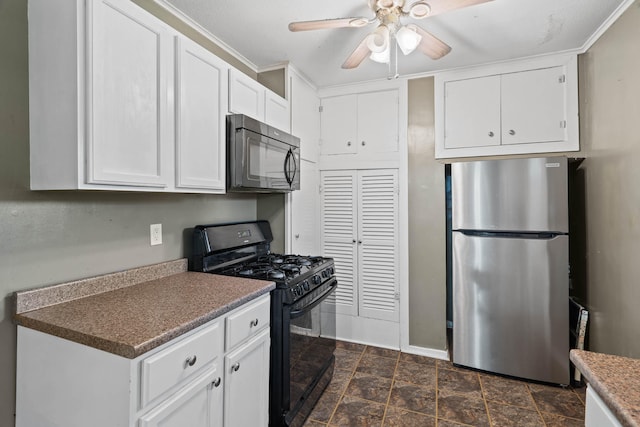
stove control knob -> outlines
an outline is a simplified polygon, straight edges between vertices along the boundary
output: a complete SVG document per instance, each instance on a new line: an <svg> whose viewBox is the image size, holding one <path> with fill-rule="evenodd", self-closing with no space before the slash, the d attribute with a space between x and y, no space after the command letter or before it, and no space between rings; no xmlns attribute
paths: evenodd
<svg viewBox="0 0 640 427"><path fill-rule="evenodd" d="M298 296L302 296L304 292L304 291L301 285L297 285L296 288L296 292Z"/></svg>
<svg viewBox="0 0 640 427"><path fill-rule="evenodd" d="M312 280L315 285L316 283L316 285L321 283L321 277L319 275L315 275Z"/></svg>
<svg viewBox="0 0 640 427"><path fill-rule="evenodd" d="M330 271L330 275L333 275L335 272L334 267L330 267L329 269Z"/></svg>
<svg viewBox="0 0 640 427"><path fill-rule="evenodd" d="M303 287L305 291L309 291L310 287L309 283L306 279L302 284Z"/></svg>

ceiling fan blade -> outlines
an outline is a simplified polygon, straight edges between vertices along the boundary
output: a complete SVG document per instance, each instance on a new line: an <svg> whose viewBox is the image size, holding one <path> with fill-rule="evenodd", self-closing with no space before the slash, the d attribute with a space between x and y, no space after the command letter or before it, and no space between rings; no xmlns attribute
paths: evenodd
<svg viewBox="0 0 640 427"><path fill-rule="evenodd" d="M367 45L367 41L369 36L366 36L351 54L345 61L342 66L343 69L352 69L358 67L362 62L371 52Z"/></svg>
<svg viewBox="0 0 640 427"><path fill-rule="evenodd" d="M369 22L368 18L358 17L351 18L327 19L322 20L304 21L291 22L288 27L290 31L295 32L334 28L353 27L361 27L368 24Z"/></svg>
<svg viewBox="0 0 640 427"><path fill-rule="evenodd" d="M426 0L430 8L430 11L427 16L432 16L436 15L453 10L467 7L479 4L488 2L494 0Z"/></svg>
<svg viewBox="0 0 640 427"><path fill-rule="evenodd" d="M435 60L439 59L446 55L451 51L451 47L430 33L416 25L411 24L407 26L418 33L422 38L417 48L424 54Z"/></svg>

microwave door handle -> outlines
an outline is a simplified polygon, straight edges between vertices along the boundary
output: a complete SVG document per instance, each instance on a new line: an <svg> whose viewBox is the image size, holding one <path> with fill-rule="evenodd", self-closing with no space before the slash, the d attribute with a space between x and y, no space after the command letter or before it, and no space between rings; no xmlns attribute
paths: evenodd
<svg viewBox="0 0 640 427"><path fill-rule="evenodd" d="M294 181L297 174L298 168L294 152L291 149L291 157L293 161L294 168L293 169L293 174L291 177L291 181L289 184L291 187L293 182Z"/></svg>
<svg viewBox="0 0 640 427"><path fill-rule="evenodd" d="M284 172L285 178L288 183L291 187L292 179L289 174L289 165L292 154L292 153L291 149L289 149L285 158L284 165Z"/></svg>

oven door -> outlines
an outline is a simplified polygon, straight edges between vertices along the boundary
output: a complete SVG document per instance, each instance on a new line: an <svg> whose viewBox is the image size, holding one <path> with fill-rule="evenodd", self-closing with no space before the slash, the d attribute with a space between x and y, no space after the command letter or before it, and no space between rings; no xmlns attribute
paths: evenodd
<svg viewBox="0 0 640 427"><path fill-rule="evenodd" d="M301 300L293 306L289 312L290 376L289 392L290 396L290 410L286 417L286 425L295 426L303 423L333 375L335 340L335 313L327 313L321 309L321 305L327 304L327 299L335 290L337 286L337 281L334 277L326 282L320 295L311 297L308 301Z"/></svg>
<svg viewBox="0 0 640 427"><path fill-rule="evenodd" d="M290 145L243 128L235 136L235 160L229 165L232 169L231 174L230 190L258 191L262 190L277 191L288 191L300 189L300 178L299 173L300 155L298 147Z"/></svg>

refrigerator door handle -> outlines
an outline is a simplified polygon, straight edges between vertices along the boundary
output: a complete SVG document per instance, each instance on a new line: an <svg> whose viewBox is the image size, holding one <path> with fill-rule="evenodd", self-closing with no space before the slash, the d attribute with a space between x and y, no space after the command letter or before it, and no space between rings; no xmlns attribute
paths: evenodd
<svg viewBox="0 0 640 427"><path fill-rule="evenodd" d="M553 232L508 232L502 231L498 232L494 231L478 230L453 230L454 232L458 232L467 236L493 238L506 238L550 240L560 236L568 235L567 233Z"/></svg>

